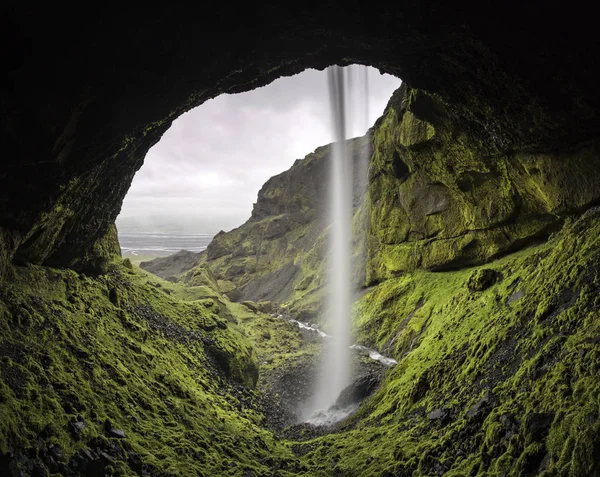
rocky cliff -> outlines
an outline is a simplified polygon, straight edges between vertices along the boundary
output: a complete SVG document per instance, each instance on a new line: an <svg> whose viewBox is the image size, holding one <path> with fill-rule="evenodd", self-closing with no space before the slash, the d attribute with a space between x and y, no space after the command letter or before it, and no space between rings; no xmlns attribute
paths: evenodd
<svg viewBox="0 0 600 477"><path fill-rule="evenodd" d="M274 302L275 307L282 305L297 316L312 317L322 308L328 222L328 184L331 165L331 146L319 147L302 160L297 160L290 169L268 180L260 190L250 220L234 230L217 234L204 252L200 253L186 271L178 266L180 254L143 263L140 267L162 277L192 285L205 283L207 273L217 278L219 289L236 301ZM367 174L371 153L371 132L365 136L348 141L348 147L354 162L354 203L356 212L363 203L367 188ZM364 257L359 257L367 224L356 222L357 242L356 273L356 285L364 283ZM171 265L164 269L166 261Z"/></svg>

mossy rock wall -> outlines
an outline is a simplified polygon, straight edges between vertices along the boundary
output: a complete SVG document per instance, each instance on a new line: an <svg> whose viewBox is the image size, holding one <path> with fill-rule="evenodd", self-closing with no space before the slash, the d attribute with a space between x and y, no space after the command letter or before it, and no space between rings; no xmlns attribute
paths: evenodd
<svg viewBox="0 0 600 477"><path fill-rule="evenodd" d="M578 149L532 153L491 154L486 142L477 142L449 118L446 108L440 101L424 92L403 85L394 95L375 129L367 206L370 216L368 248L367 283L374 283L415 269L444 270L482 263L545 237L559 226L566 216L581 210L600 199L600 164L597 159L600 151L597 143L585 144Z"/></svg>

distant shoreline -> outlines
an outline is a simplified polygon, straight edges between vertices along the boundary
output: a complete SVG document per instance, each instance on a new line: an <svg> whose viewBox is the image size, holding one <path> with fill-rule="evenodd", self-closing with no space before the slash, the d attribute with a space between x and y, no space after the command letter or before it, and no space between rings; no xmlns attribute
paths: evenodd
<svg viewBox="0 0 600 477"><path fill-rule="evenodd" d="M158 256L148 255L133 255L129 253L122 253L122 258L125 259L129 259L133 265L139 266L142 262L154 260L154 259L159 258Z"/></svg>
<svg viewBox="0 0 600 477"><path fill-rule="evenodd" d="M215 234L206 233L190 234L191 233L151 232L145 231L141 232L123 231L119 231L119 241L121 248L123 258L128 258L135 264L161 257L165 257L186 249L191 252L198 253L206 249Z"/></svg>

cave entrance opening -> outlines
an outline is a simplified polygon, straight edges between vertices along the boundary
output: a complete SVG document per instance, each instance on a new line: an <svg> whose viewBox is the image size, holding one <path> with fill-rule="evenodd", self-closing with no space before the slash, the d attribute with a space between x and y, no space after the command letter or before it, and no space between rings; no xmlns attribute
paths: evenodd
<svg viewBox="0 0 600 477"><path fill-rule="evenodd" d="M204 250L214 235L221 230L227 231L239 226L250 217L257 193L265 182L320 146L334 142L328 107L326 72L310 69L290 77L282 77L263 87L243 93L221 95L179 117L156 145L150 149L125 198L117 223L123 256L137 262L171 254L183 249L197 253ZM368 76L371 87L369 120L371 127L382 112L391 94L400 85L400 79L368 67ZM349 137L362 136L365 132L359 123L349 125ZM357 69L357 65L345 69Z"/></svg>

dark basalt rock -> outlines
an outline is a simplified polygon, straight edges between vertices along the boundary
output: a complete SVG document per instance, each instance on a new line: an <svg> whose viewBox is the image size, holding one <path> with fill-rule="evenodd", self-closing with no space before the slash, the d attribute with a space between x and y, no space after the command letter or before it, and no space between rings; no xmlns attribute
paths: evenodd
<svg viewBox="0 0 600 477"><path fill-rule="evenodd" d="M242 304L255 313L258 312L258 308L256 304L252 301L246 300L247 301L243 301Z"/></svg>
<svg viewBox="0 0 600 477"><path fill-rule="evenodd" d="M124 431L119 429L113 428L112 428L107 431L108 436L111 437L119 439L122 439L126 437L126 435Z"/></svg>
<svg viewBox="0 0 600 477"><path fill-rule="evenodd" d="M106 473L105 470L106 466L95 452L87 448L83 448L76 452L69 463L70 470L76 475L82 475L88 477L104 477Z"/></svg>
<svg viewBox="0 0 600 477"><path fill-rule="evenodd" d="M118 306L119 306L120 302L117 289L115 288L111 288L109 291L109 299L113 305Z"/></svg>
<svg viewBox="0 0 600 477"><path fill-rule="evenodd" d="M492 393L488 390L486 390L482 398L474 405L467 411L466 416L470 418L479 418L487 414L491 409L492 405L494 401L494 397Z"/></svg>
<svg viewBox="0 0 600 477"><path fill-rule="evenodd" d="M507 300L507 304L510 304L524 297L525 296L525 292L522 290L520 290L510 295Z"/></svg>
<svg viewBox="0 0 600 477"><path fill-rule="evenodd" d="M447 418L448 414L448 410L443 408L437 408L429 413L428 416L429 420L435 421L438 420L442 421L442 422Z"/></svg>
<svg viewBox="0 0 600 477"><path fill-rule="evenodd" d="M139 474L141 474L143 467L143 461L140 455L136 453L130 452L128 456L128 463L131 469L135 472Z"/></svg>
<svg viewBox="0 0 600 477"><path fill-rule="evenodd" d="M78 449L68 460L60 446L53 444L48 444L43 440L38 440L37 447L28 449L17 449L14 453L0 454L0 475L8 477L21 477L25 476L38 477L45 477L51 474L67 476L102 477L106 475L113 475L109 471L109 466L117 465L119 461L128 463L132 470L140 474L145 467L140 455L132 452L128 454L121 445L120 441L113 439L108 440L102 437L95 437L90 440L87 447Z"/></svg>
<svg viewBox="0 0 600 477"><path fill-rule="evenodd" d="M353 382L341 392L335 404L340 408L343 408L353 404L362 402L366 398L372 394L379 386L383 378L384 370L385 370L383 366L378 367L372 366L366 367L367 371L355 378Z"/></svg>
<svg viewBox="0 0 600 477"><path fill-rule="evenodd" d="M76 420L78 421L70 422L69 424L69 428L71 433L74 438L78 439L86 427L87 425L85 421L83 420Z"/></svg>
<svg viewBox="0 0 600 477"><path fill-rule="evenodd" d="M554 419L554 415L547 413L534 413L526 415L524 422L524 425L526 432L534 442L541 442L545 436L546 437Z"/></svg>

